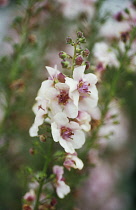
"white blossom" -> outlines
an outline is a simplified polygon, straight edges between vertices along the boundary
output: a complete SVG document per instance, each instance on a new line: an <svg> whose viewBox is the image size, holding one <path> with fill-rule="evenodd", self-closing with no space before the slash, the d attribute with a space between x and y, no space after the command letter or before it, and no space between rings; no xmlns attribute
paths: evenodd
<svg viewBox="0 0 136 210"><path fill-rule="evenodd" d="M72 166L72 168L81 170L82 169L84 164L83 164L82 160L77 157L77 153L76 152L72 154L67 154L67 155L63 164L69 171L71 168Z"/></svg>
<svg viewBox="0 0 136 210"><path fill-rule="evenodd" d="M68 185L67 186L63 180L63 176L62 176L64 172L64 170L62 166L55 165L53 168L53 172L56 176L56 180L55 184L56 190L58 197L62 198L70 192L70 187Z"/></svg>
<svg viewBox="0 0 136 210"><path fill-rule="evenodd" d="M52 135L55 142L59 142L62 147L64 148L65 152L73 154L75 151L75 149L78 149L82 147L85 142L85 135L81 129L78 123L77 123L73 121L69 121L65 113L61 112L59 113L57 113L54 118L54 122L52 123L51 124Z"/></svg>

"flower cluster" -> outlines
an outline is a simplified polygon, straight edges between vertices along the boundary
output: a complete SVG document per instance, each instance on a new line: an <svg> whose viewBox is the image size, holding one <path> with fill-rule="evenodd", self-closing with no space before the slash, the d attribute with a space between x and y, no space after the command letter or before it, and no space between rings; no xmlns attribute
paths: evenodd
<svg viewBox="0 0 136 210"><path fill-rule="evenodd" d="M73 168L81 170L83 167L83 163L77 156L76 150L81 148L85 142L85 132L89 132L91 128L91 123L90 125L92 110L97 106L98 98L98 92L96 86L97 78L94 74L90 73L85 74L86 66L83 62L79 63L77 61L77 55L79 58L80 54L79 51L72 60L75 62L71 69L72 71L72 76L70 77L60 72L57 68L53 68L46 66L49 76L47 80L43 81L37 95L36 99L36 103L33 108L35 115L35 120L29 132L31 137L38 136L42 136L39 134L39 129L41 125L44 127L44 122L46 125L47 121L51 126L51 130L52 136L54 141L59 143L62 147L66 153L65 158L63 165L69 170ZM63 167L59 166L54 166L53 173L57 175L57 180L55 185L57 193L60 198L63 198L70 190L66 184L61 180L62 176ZM80 39L82 42L84 38L82 33L78 31L78 44ZM89 55L89 51L86 49L83 51L82 49L82 54L84 53L86 57ZM61 51L59 55L63 60L66 53ZM61 171L61 179L58 175L59 171ZM45 132L41 134L45 137Z"/></svg>
<svg viewBox="0 0 136 210"><path fill-rule="evenodd" d="M73 78L68 77L63 74L55 68L46 67L49 74L49 79L43 82L36 98L36 103L33 108L33 110L36 116L34 123L30 129L30 136L38 136L39 126L43 124L46 120L51 123L51 130L53 138L55 142L59 142L64 149L66 153L74 154L75 150L82 147L85 141L85 135L83 131L89 131L91 127L90 128L91 115L90 115L93 108L96 107L98 99L98 94L96 86L97 78L93 73L84 74L85 69L86 65L80 66L75 68L73 72Z"/></svg>

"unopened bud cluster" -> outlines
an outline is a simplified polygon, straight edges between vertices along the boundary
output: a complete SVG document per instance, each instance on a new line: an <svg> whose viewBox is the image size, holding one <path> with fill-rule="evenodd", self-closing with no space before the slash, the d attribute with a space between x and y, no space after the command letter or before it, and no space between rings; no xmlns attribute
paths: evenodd
<svg viewBox="0 0 136 210"><path fill-rule="evenodd" d="M81 44L87 43L86 42L86 40L82 32L80 31L78 31L77 34L77 38L74 42L71 37L67 37L66 39L66 43L69 44L74 47L75 50L74 55L75 56L74 59L74 66L86 65L86 69L89 69L90 65L88 61L87 60L87 63L85 59L89 56L90 52L88 49L82 49ZM66 68L70 69L72 68L71 66L73 63L72 64L73 58L72 56L67 54L66 52L62 51L60 51L59 56L62 60L61 62L62 68Z"/></svg>

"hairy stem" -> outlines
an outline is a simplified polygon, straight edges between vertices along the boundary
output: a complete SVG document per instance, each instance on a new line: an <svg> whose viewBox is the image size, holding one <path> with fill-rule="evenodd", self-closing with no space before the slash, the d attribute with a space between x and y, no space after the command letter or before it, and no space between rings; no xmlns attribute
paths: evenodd
<svg viewBox="0 0 136 210"><path fill-rule="evenodd" d="M51 157L53 145L53 140L52 140L49 146L48 151L47 158L44 165L42 173L43 172L45 174L46 174L48 166L51 160ZM34 210L38 210L40 196L42 192L43 184L44 186L45 179L42 179L39 184L39 188L37 193L37 197L35 205Z"/></svg>

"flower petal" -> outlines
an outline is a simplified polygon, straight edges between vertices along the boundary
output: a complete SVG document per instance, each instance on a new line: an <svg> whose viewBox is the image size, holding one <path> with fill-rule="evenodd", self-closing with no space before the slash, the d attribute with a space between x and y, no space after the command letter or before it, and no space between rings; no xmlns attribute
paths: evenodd
<svg viewBox="0 0 136 210"><path fill-rule="evenodd" d="M91 97L87 97L85 98L84 98L80 101L79 106L79 110L89 112L87 113L91 114L91 109L97 106L98 99L92 99Z"/></svg>
<svg viewBox="0 0 136 210"><path fill-rule="evenodd" d="M88 82L89 83L91 84L89 85L95 85L96 84L98 80L96 75L91 73L87 73L89 74L84 74L84 80Z"/></svg>
<svg viewBox="0 0 136 210"><path fill-rule="evenodd" d="M74 69L73 76L73 78L77 81L81 80L83 77L86 66L84 65L85 66L80 66Z"/></svg>
<svg viewBox="0 0 136 210"><path fill-rule="evenodd" d="M72 100L68 100L70 101L65 105L64 110L64 111L69 118L76 118L78 114L78 109L76 105L74 104Z"/></svg>
<svg viewBox="0 0 136 210"><path fill-rule="evenodd" d="M70 92L72 92L77 89L78 82L72 79L73 78L66 77L65 79L65 83L69 86L70 90Z"/></svg>
<svg viewBox="0 0 136 210"><path fill-rule="evenodd" d="M64 126L69 122L69 121L65 113L61 112L57 113L54 117L54 119L56 123L59 127Z"/></svg>
<svg viewBox="0 0 136 210"><path fill-rule="evenodd" d="M64 148L65 152L72 154L75 152L75 151L71 142L72 141L63 140L65 139L60 138L59 142L62 147Z"/></svg>
<svg viewBox="0 0 136 210"><path fill-rule="evenodd" d="M29 135L32 137L38 136L38 126L34 124L33 124L29 130Z"/></svg>
<svg viewBox="0 0 136 210"><path fill-rule="evenodd" d="M80 170L82 169L84 165L81 159L80 160L77 156L73 156L72 159L75 163L75 168L76 168Z"/></svg>
<svg viewBox="0 0 136 210"><path fill-rule="evenodd" d="M51 130L54 141L57 142L59 141L61 137L60 134L60 130L58 128L56 123L54 122L52 123L51 124Z"/></svg>
<svg viewBox="0 0 136 210"><path fill-rule="evenodd" d="M73 144L74 149L78 149L82 147L85 142L85 133L84 135L83 131L77 130L74 132L73 139L71 140L72 146Z"/></svg>
<svg viewBox="0 0 136 210"><path fill-rule="evenodd" d="M64 196L68 194L70 191L70 187L67 185L66 185L64 181L60 181L59 180L58 185L56 189L57 194L59 198L64 198Z"/></svg>
<svg viewBox="0 0 136 210"><path fill-rule="evenodd" d="M63 83L57 83L55 86L56 89L61 90L69 91L69 86L67 84Z"/></svg>
<svg viewBox="0 0 136 210"><path fill-rule="evenodd" d="M51 80L45 80L47 81L43 81L37 95L37 97L41 97L44 98L46 93L48 89L52 87L53 83L53 81Z"/></svg>
<svg viewBox="0 0 136 210"><path fill-rule="evenodd" d="M53 79L57 77L57 74L61 73L56 69L48 66L46 66L46 68L51 78Z"/></svg>

